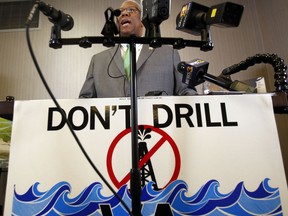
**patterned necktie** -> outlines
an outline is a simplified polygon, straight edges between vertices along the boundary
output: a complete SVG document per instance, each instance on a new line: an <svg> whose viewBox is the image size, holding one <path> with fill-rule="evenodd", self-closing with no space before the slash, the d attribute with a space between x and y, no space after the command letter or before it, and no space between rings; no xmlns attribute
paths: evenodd
<svg viewBox="0 0 288 216"><path fill-rule="evenodd" d="M126 50L123 55L124 67L126 76L129 81L130 79L130 48L128 44Z"/></svg>

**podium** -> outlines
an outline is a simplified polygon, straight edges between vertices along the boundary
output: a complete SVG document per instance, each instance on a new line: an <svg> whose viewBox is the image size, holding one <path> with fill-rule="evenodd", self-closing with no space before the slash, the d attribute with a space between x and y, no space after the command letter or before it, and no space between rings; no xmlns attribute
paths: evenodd
<svg viewBox="0 0 288 216"><path fill-rule="evenodd" d="M4 207L5 195L7 180L7 174L8 169L7 166L7 161L6 156L4 160L1 155L0 160L0 215L2 215ZM14 102L6 101L4 102L0 102L0 118L3 118L8 120L12 120L13 118L13 110ZM2 154L2 147L0 150ZM5 150L6 152L6 147Z"/></svg>
<svg viewBox="0 0 288 216"><path fill-rule="evenodd" d="M172 215L179 214L184 215L235 214L241 215L248 212L258 215L264 215L270 212L286 215L288 207L288 197L287 186L274 116L271 94L255 95L193 96L142 97L138 99L139 109L139 141L145 143L147 150L139 162L141 169L149 161L153 169L154 179L145 178L146 183L142 188L142 215L163 215L164 211ZM60 115L51 100L34 100L32 101L16 101L14 105L13 128L5 206L5 215L19 214L24 212L28 215L53 213L61 215L76 213L84 215L95 214L129 215L108 189L102 183L84 158ZM109 99L58 100L84 146L95 164L127 205L131 207L131 199L129 191L130 147L130 133L129 98L113 98Z"/></svg>

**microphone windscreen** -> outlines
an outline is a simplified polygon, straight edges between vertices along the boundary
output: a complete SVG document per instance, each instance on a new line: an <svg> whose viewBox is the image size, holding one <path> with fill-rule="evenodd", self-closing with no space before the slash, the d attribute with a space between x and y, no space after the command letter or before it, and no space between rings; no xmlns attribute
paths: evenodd
<svg viewBox="0 0 288 216"><path fill-rule="evenodd" d="M115 11L114 9L114 15L117 17L121 15L121 13L120 9L116 9Z"/></svg>

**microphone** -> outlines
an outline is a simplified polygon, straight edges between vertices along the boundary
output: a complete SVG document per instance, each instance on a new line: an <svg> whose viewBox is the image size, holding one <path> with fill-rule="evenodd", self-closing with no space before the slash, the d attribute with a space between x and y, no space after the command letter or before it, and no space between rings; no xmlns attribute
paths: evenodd
<svg viewBox="0 0 288 216"><path fill-rule="evenodd" d="M62 30L67 31L71 30L72 29L74 25L74 21L72 17L69 15L59 10L57 10L50 5L40 1L37 1L38 6L39 10L43 12L43 14L47 16L50 22L56 25L61 27Z"/></svg>
<svg viewBox="0 0 288 216"><path fill-rule="evenodd" d="M142 22L146 30L145 35L147 37L155 38L157 37L161 37L160 26L161 23L169 18L171 11L171 0L157 0L159 1L151 0L141 0L141 12Z"/></svg>
<svg viewBox="0 0 288 216"><path fill-rule="evenodd" d="M182 31L198 36L199 36L204 28L205 30L207 26L213 25L221 27L238 27L243 13L244 7L241 5L229 2L223 3L209 7L194 2L190 2L182 6L181 12L177 15L176 22L176 29Z"/></svg>
<svg viewBox="0 0 288 216"><path fill-rule="evenodd" d="M121 14L121 10L119 9L115 9L113 12L116 17L119 17Z"/></svg>
<svg viewBox="0 0 288 216"><path fill-rule="evenodd" d="M198 85L204 82L204 77L203 79L204 74L207 74L209 63L203 60L199 59L195 59L188 63L184 62L181 62L179 63L177 68L179 72L183 74L182 81L182 82L186 84L191 88L193 88Z"/></svg>
<svg viewBox="0 0 288 216"><path fill-rule="evenodd" d="M208 81L230 91L242 91L248 93L254 93L256 92L256 88L250 86L242 82L236 80L236 81L232 82L231 80L224 76L220 77L217 77L207 73L208 69L209 63L203 60L199 59L195 59L188 63L184 62L180 62L177 67L179 72L183 74L182 82L188 85L188 87L193 88L198 85L204 82L204 81Z"/></svg>

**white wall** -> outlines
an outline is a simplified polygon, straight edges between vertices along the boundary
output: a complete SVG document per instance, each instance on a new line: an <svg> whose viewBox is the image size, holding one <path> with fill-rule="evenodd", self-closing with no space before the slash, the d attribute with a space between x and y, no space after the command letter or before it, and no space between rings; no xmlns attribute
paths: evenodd
<svg viewBox="0 0 288 216"><path fill-rule="evenodd" d="M283 0L279 0L269 1L263 1L259 0L256 1L257 11L259 15L259 24L261 31L262 38L265 52L276 53L279 57L283 58L286 64L288 64L288 31L287 27L288 13L288 6L287 1ZM278 132L280 141L284 164L286 171L286 177L288 180L288 132L288 114L277 114L275 116L278 128ZM273 70L271 70L271 66L267 66L267 70L271 80L273 80ZM272 81L270 84L274 84Z"/></svg>

